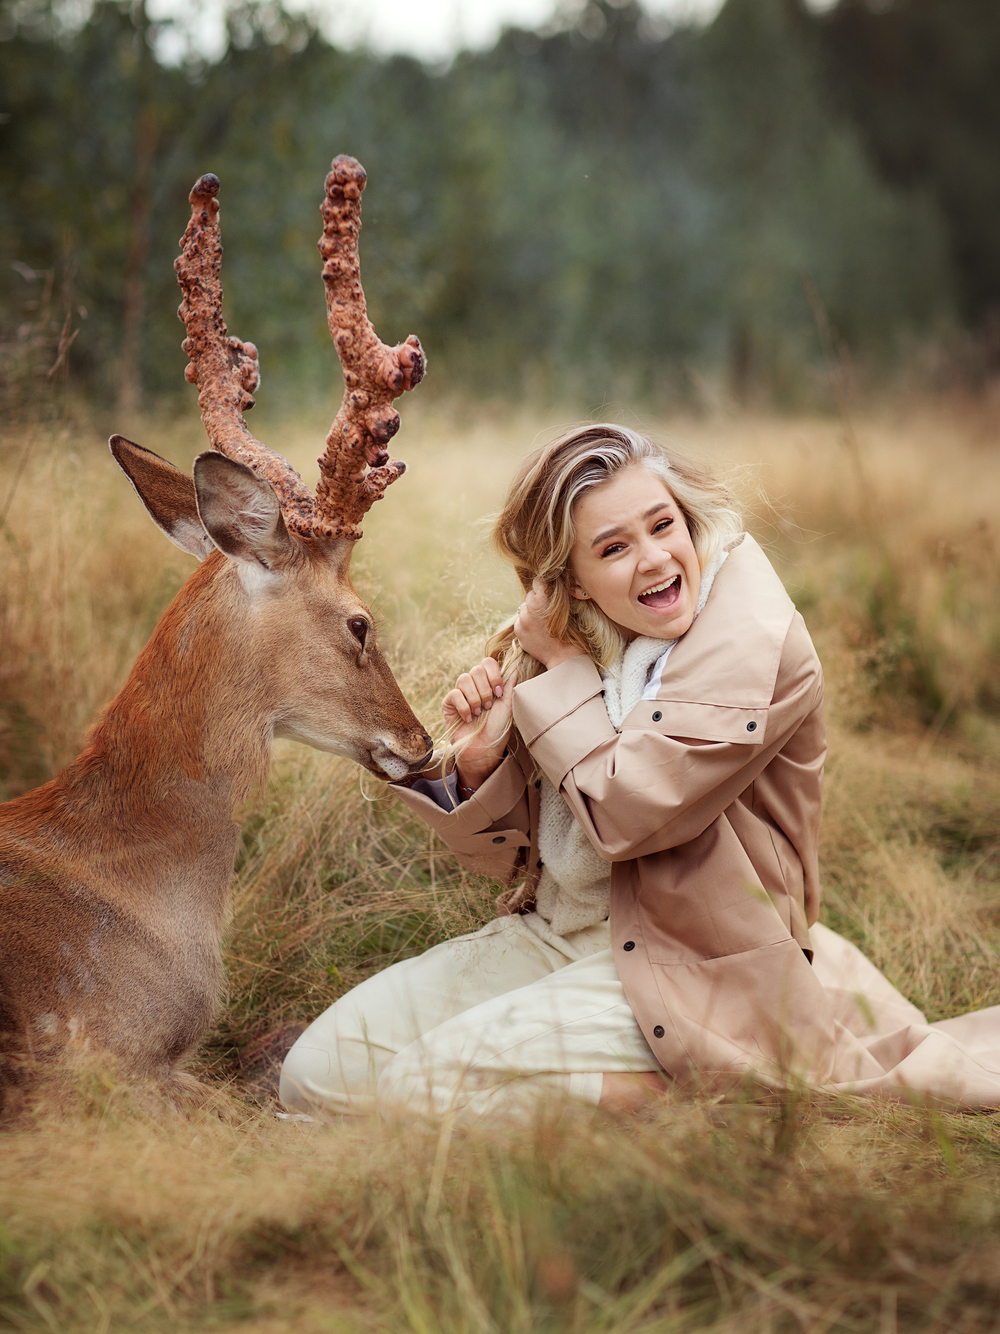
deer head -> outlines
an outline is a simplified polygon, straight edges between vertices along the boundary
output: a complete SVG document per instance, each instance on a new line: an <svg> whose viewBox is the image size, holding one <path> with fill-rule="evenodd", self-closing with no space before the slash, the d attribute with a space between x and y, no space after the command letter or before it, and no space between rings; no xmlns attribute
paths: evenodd
<svg viewBox="0 0 1000 1334"><path fill-rule="evenodd" d="M217 177L203 175L190 192L191 216L175 267L184 296L178 314L186 327L187 379L198 386L200 410L212 449L196 458L192 479L158 456L116 435L110 447L154 520L174 543L201 559L209 556L232 586L229 602L246 624L255 660L267 664L260 690L267 699L273 733L348 755L382 777L399 778L426 762L431 741L405 701L377 645L372 615L353 589L347 569L363 516L406 466L389 458L385 446L400 426L392 400L421 380L426 362L414 335L393 349L381 343L368 319L359 266L360 199L367 175L354 158L337 157L326 180L321 249L329 325L344 373L345 393L319 461L320 479L315 497L290 464L251 435L243 416L259 383L258 353L254 345L229 336L222 316L221 255Z"/></svg>

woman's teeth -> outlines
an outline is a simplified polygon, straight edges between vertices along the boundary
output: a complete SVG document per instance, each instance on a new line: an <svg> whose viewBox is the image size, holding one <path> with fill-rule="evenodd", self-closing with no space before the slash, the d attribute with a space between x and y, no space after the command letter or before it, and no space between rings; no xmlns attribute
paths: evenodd
<svg viewBox="0 0 1000 1334"><path fill-rule="evenodd" d="M671 605L679 595L681 574L676 574L669 579L645 591L637 599L644 605L655 608L660 608Z"/></svg>

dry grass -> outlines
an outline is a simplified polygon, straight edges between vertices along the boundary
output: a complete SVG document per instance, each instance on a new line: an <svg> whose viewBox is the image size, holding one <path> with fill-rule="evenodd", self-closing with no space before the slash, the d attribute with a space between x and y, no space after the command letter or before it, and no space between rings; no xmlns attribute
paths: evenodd
<svg viewBox="0 0 1000 1334"><path fill-rule="evenodd" d="M405 1330L420 1334L506 1334L701 1331L996 1329L1000 1281L995 1143L981 1118L937 1117L904 1108L811 1102L774 1108L667 1103L654 1121L628 1125L591 1113L552 1109L530 1129L504 1135L434 1126L308 1125L280 1123L245 1108L241 1117L153 1115L95 1081L77 1090L78 1103L0 1140L5 1209L0 1319L21 1330L261 1328L274 1331Z"/></svg>
<svg viewBox="0 0 1000 1334"><path fill-rule="evenodd" d="M677 1102L643 1125L552 1107L533 1129L514 1135L436 1127L314 1126L276 1122L255 1083L283 1034L375 969L489 916L494 886L458 871L438 844L352 767L288 745L277 754L273 784L247 811L228 950L230 1000L198 1063L219 1085L217 1108L182 1118L90 1073L27 1127L0 1137L0 1326L24 1330L399 1330L422 1334L555 1332L1000 1330L1000 1139L992 1119L808 1097L724 1106ZM754 530L767 544L810 625L827 667L832 731L823 852L828 921L856 941L932 1019L1000 1001L1000 776L996 514L1000 466L975 412L923 412L862 421L853 450L834 421L671 421L662 432L721 465L734 466L752 501ZM19 468L18 487L0 535L0 796L32 785L71 757L191 563L155 532L94 430L47 427L0 443L0 515ZM370 515L354 570L417 711L434 730L438 698L458 667L480 652L486 625L513 600L511 577L488 557L480 517L495 508L514 462L537 435L564 424L456 406L408 418L403 437L410 473ZM309 476L324 423L306 421L257 427ZM137 439L185 465L202 445L199 426L148 421Z"/></svg>

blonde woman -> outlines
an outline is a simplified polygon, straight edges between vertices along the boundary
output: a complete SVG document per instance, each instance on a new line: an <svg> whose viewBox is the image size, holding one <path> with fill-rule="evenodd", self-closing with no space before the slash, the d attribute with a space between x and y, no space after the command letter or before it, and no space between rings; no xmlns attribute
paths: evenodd
<svg viewBox="0 0 1000 1334"><path fill-rule="evenodd" d="M638 1109L677 1082L721 1089L751 1079L771 1086L797 1082L864 1093L926 1093L974 1106L1000 1103L1000 1009L931 1026L846 940L815 924L819 905L817 845L825 748L822 671L805 626L758 544L746 533L725 486L645 437L612 424L573 430L529 456L515 479L492 539L519 577L525 596L516 614L443 701L454 745L429 771L395 786L401 798L432 825L465 866L509 884L490 925L386 969L342 997L309 1027L285 1059L280 1096L291 1108L510 1115L554 1094L621 1109Z"/></svg>

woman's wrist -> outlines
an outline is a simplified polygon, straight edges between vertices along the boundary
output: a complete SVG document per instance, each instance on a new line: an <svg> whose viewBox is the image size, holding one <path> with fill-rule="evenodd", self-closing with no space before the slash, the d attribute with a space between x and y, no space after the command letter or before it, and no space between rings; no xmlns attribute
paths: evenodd
<svg viewBox="0 0 1000 1334"><path fill-rule="evenodd" d="M548 660L544 663L546 670L551 670L578 656L586 656L583 649L575 645L566 644L552 654L548 656Z"/></svg>
<svg viewBox="0 0 1000 1334"><path fill-rule="evenodd" d="M470 795L474 792L495 772L502 760L502 756L486 765L470 764L466 761L459 761L456 765L456 783L460 794Z"/></svg>

